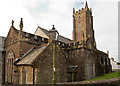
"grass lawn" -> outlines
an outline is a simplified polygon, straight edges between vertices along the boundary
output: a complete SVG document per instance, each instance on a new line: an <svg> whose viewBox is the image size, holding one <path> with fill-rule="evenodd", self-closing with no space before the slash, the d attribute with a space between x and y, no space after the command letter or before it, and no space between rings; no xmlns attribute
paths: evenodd
<svg viewBox="0 0 120 86"><path fill-rule="evenodd" d="M86 80L84 81L91 81L102 80L111 79L115 78L120 77L120 70L119 72L115 72L104 74L106 75L96 77L92 79Z"/></svg>

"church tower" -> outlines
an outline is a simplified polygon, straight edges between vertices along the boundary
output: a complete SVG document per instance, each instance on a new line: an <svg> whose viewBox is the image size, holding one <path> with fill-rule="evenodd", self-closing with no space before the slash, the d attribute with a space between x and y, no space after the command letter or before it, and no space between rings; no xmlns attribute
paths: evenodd
<svg viewBox="0 0 120 86"><path fill-rule="evenodd" d="M95 41L94 38L93 21L92 11L91 8L89 10L88 5L86 0L85 8L80 9L82 10L78 9L80 10L75 12L75 10L73 7L73 40L75 41L86 40L87 38L91 38L91 41L94 42Z"/></svg>

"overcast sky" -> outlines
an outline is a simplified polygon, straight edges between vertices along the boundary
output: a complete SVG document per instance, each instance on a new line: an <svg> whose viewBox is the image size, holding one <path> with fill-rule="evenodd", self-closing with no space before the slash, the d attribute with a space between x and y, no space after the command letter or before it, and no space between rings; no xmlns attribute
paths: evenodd
<svg viewBox="0 0 120 86"><path fill-rule="evenodd" d="M23 22L24 24L23 30L27 32L34 33L37 27L38 26L39 26L48 30L52 28L53 23L54 24L59 33L60 34L71 39L72 39L72 33L73 25L72 18L73 6L75 9L76 10L80 9L85 6L85 0L1 0L0 3L0 36L2 36L6 37L10 28L11 24L11 21L14 20L14 24L15 28L19 29L19 26L20 18L23 18ZM93 18L93 24L95 33L95 37L97 45L97 48L102 51L107 52L108 49L109 51L110 58L113 57L114 57L117 62L118 58L118 0L87 0L88 2L88 7L91 8L92 8ZM84 3L80 3L83 2L84 2Z"/></svg>

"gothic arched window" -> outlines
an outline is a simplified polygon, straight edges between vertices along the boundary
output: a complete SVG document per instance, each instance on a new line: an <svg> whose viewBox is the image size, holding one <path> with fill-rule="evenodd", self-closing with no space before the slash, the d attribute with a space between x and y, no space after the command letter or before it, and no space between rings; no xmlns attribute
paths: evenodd
<svg viewBox="0 0 120 86"><path fill-rule="evenodd" d="M10 83L14 82L13 81L13 75L14 71L13 73L14 67L13 68L14 58L14 53L12 52L8 52L7 54L6 63L7 67L6 65L6 75L7 73L6 77L7 75L6 79L7 77L7 82Z"/></svg>
<svg viewBox="0 0 120 86"><path fill-rule="evenodd" d="M26 84L26 71L24 67L22 70L22 84Z"/></svg>

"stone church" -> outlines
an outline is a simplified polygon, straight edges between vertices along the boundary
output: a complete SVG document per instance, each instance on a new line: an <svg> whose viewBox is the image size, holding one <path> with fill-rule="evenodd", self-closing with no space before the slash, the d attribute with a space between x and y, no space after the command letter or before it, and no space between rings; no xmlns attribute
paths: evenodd
<svg viewBox="0 0 120 86"><path fill-rule="evenodd" d="M21 17L20 26L20 30L16 29L14 26L14 21L13 21L7 36L5 40L5 50L3 53L3 57L2 63L3 61L2 74L2 78L3 84L33 84L48 83L52 83L52 81L57 82L55 83L68 82L72 82L84 80L93 78L97 76L103 75L107 73L111 72L111 67L110 60L108 54L101 51L96 48L96 42L94 36L92 11L88 6L86 1L85 7L80 10L76 11L73 8L73 40L67 38L58 34L60 33L55 29L54 24L52 29L48 31L48 30L45 29L38 26L34 34L29 33L23 31L23 21Z"/></svg>

